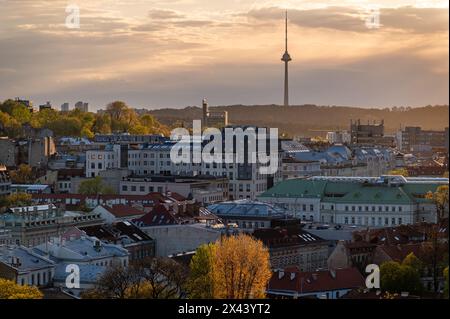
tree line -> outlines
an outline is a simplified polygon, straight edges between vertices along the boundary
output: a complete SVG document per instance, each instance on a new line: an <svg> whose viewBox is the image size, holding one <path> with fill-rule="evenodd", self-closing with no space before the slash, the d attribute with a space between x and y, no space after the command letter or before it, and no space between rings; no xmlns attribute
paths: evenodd
<svg viewBox="0 0 450 319"><path fill-rule="evenodd" d="M68 136L92 138L96 134L106 134L120 132L126 132L132 134L162 134L167 136L169 133L169 128L158 121L150 114L139 115L125 103L121 101L116 101L108 104L105 111L97 113L86 112L76 109L66 112L62 112L52 109L44 109L38 112L31 112L25 105L18 101L9 99L1 103L0 101L0 133L11 138L15 138L24 137L23 125L28 124L35 128L47 128L53 131L56 136Z"/></svg>

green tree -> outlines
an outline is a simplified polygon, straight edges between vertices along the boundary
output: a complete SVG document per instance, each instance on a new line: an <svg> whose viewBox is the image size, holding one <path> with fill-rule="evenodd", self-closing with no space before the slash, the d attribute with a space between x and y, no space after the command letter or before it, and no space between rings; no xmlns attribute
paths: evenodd
<svg viewBox="0 0 450 319"><path fill-rule="evenodd" d="M96 177L82 181L80 184L78 191L81 194L89 195L98 194L114 194L115 192L113 188L108 185L105 184L100 176L96 176Z"/></svg>
<svg viewBox="0 0 450 319"><path fill-rule="evenodd" d="M402 265L410 266L414 269L420 274L422 273L423 269L423 264L421 260L417 258L413 252L411 252L406 256L402 262Z"/></svg>
<svg viewBox="0 0 450 319"><path fill-rule="evenodd" d="M412 294L415 293L420 293L422 290L422 285L420 281L420 276L418 272L411 266L401 264L397 262L391 261L382 264L380 268L380 273L381 289L388 292L393 293L408 292Z"/></svg>
<svg viewBox="0 0 450 319"><path fill-rule="evenodd" d="M190 264L190 273L188 282L187 287L189 298L194 299L208 299L213 298L214 291L213 286L213 279L212 270L213 260L215 252L215 244L204 244L197 249L195 254L192 258Z"/></svg>

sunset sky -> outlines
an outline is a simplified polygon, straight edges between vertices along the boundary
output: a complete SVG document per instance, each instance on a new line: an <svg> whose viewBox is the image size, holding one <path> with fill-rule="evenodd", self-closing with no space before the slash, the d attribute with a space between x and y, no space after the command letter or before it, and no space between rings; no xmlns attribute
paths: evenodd
<svg viewBox="0 0 450 319"><path fill-rule="evenodd" d="M30 99L37 105L49 100L58 108L64 102L86 101L95 108L103 108L109 101L122 100L137 108L181 107L200 104L202 97L207 97L211 105L252 104L281 104L283 96L283 65L280 59L284 51L283 9L289 9L290 56L290 100L292 104L346 105L368 107L419 106L431 104L449 104L449 64L448 1L393 0L375 1L330 1L199 0L0 0L0 100L17 96ZM68 29L65 25L67 4L77 4L81 11L81 29ZM380 28L368 29L365 24L367 9L380 7Z"/></svg>

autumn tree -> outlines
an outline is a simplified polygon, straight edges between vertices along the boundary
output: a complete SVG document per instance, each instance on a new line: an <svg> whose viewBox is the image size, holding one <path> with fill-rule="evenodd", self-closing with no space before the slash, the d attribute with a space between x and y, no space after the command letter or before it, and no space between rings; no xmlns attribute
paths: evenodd
<svg viewBox="0 0 450 319"><path fill-rule="evenodd" d="M398 168L396 169L391 170L387 173L390 175L401 175L405 177L409 176L409 174L407 170L408 169L402 168Z"/></svg>
<svg viewBox="0 0 450 319"><path fill-rule="evenodd" d="M426 194L426 198L430 200L435 204L438 223L443 219L447 211L448 214L449 196L449 186L447 185L442 185L437 188L435 192L429 192Z"/></svg>
<svg viewBox="0 0 450 319"><path fill-rule="evenodd" d="M107 268L97 281L94 288L85 292L81 297L85 299L96 299L100 298L105 299L126 299L131 288L139 282L135 269L131 267L127 268L120 265L112 265Z"/></svg>
<svg viewBox="0 0 450 319"><path fill-rule="evenodd" d="M169 258L165 257L154 257L145 259L139 262L136 266L140 269L140 273L144 281L144 287L146 287L147 293L147 298L154 299L171 299L184 297L185 293L185 286L187 278L187 270L184 266Z"/></svg>
<svg viewBox="0 0 450 319"><path fill-rule="evenodd" d="M136 262L128 267L124 267L117 265L108 267L104 274L100 277L94 288L85 292L81 297L88 299L94 298L121 299L165 299L182 298L184 295L184 287L187 277L187 271L184 266L169 258L165 257L149 258Z"/></svg>
<svg viewBox="0 0 450 319"><path fill-rule="evenodd" d="M216 243L215 252L212 265L213 281L214 298L237 299L260 298L265 297L265 290L268 282L271 276L271 271L269 259L269 252L263 245L261 241L256 240L249 236L244 234L236 236L224 237Z"/></svg>
<svg viewBox="0 0 450 319"><path fill-rule="evenodd" d="M215 244L204 244L197 249L195 254L192 258L190 264L190 270L189 279L187 285L188 294L190 299L209 299L214 297L212 266L214 261L215 251Z"/></svg>
<svg viewBox="0 0 450 319"><path fill-rule="evenodd" d="M0 205L3 206L8 207L27 206L31 205L32 201L32 197L30 194L22 192L17 192L6 196L0 201Z"/></svg>
<svg viewBox="0 0 450 319"><path fill-rule="evenodd" d="M20 184L26 184L33 183L34 181L34 175L30 166L25 164L20 164L17 170L14 170L10 172L10 176L13 183Z"/></svg>
<svg viewBox="0 0 450 319"><path fill-rule="evenodd" d="M36 286L23 286L19 285L12 281L0 278L0 299L42 299L43 295Z"/></svg>
<svg viewBox="0 0 450 319"><path fill-rule="evenodd" d="M442 269L448 264L448 257L446 261L445 256L448 256L448 242L442 241L440 239L440 224L432 224L426 231L427 240L422 246L422 254L421 258L424 265L430 276L433 280L433 291L438 293L439 285L439 279L442 273Z"/></svg>

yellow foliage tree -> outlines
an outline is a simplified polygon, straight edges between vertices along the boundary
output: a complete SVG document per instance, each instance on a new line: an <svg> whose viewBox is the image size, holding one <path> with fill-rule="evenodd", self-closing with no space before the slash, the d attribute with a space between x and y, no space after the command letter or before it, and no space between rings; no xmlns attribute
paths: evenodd
<svg viewBox="0 0 450 319"><path fill-rule="evenodd" d="M31 286L21 286L17 284L12 281L0 278L0 299L42 299L43 295L37 287Z"/></svg>
<svg viewBox="0 0 450 319"><path fill-rule="evenodd" d="M235 299L264 298L267 285L272 273L271 272L268 250L263 246L262 242L254 239L247 235L241 234L237 236L225 237L215 243L216 246L212 264L214 298L221 299Z"/></svg>

